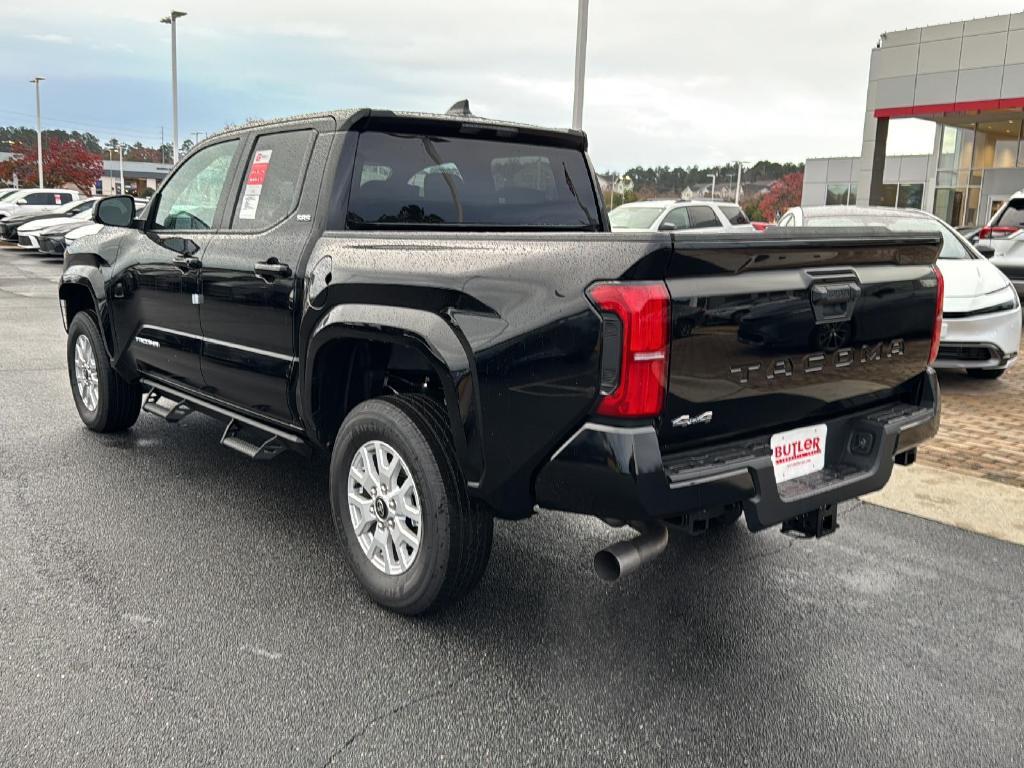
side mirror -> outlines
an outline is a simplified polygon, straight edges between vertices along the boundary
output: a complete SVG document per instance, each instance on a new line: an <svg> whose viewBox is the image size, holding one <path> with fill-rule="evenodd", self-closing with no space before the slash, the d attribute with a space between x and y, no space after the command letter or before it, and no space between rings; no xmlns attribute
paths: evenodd
<svg viewBox="0 0 1024 768"><path fill-rule="evenodd" d="M21 199L17 201L16 200L16 205L22 206L27 204L27 200L25 199Z"/></svg>
<svg viewBox="0 0 1024 768"><path fill-rule="evenodd" d="M659 230L662 231L673 231L677 230L677 226L670 222L665 222L660 225Z"/></svg>
<svg viewBox="0 0 1024 768"><path fill-rule="evenodd" d="M992 246L986 245L975 245L975 249L984 257L987 259L991 259L995 254L995 250Z"/></svg>
<svg viewBox="0 0 1024 768"><path fill-rule="evenodd" d="M97 202L93 210L93 221L104 225L116 227L131 227L135 217L134 199L125 195L119 195L104 198Z"/></svg>

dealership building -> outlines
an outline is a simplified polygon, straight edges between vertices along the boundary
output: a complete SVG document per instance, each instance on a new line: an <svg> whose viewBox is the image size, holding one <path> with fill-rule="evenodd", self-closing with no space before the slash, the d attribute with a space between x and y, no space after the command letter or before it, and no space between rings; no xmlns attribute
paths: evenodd
<svg viewBox="0 0 1024 768"><path fill-rule="evenodd" d="M871 58L860 156L809 159L806 166L802 201L804 205L845 204L914 207L930 211L956 226L982 225L1010 194L1024 188L1024 148L1022 130L1024 119L1024 12L882 34ZM935 123L934 147L930 155L887 156L886 148L891 122L911 117Z"/></svg>

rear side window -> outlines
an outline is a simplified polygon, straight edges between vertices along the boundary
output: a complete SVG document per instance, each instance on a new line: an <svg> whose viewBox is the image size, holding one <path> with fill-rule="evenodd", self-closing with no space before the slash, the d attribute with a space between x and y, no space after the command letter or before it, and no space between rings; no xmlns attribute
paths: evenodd
<svg viewBox="0 0 1024 768"><path fill-rule="evenodd" d="M1011 199L1007 204L1002 213L993 224L993 226L1008 227L1015 227L1019 228L1024 227L1024 199Z"/></svg>
<svg viewBox="0 0 1024 768"><path fill-rule="evenodd" d="M51 206L56 205L61 205L71 201L71 197L70 193L45 193L41 192L28 194L25 199L27 205Z"/></svg>
<svg viewBox="0 0 1024 768"><path fill-rule="evenodd" d="M713 210L709 207L705 206L689 206L687 209L690 222L690 228L694 229L720 227L720 222Z"/></svg>
<svg viewBox="0 0 1024 768"><path fill-rule="evenodd" d="M739 206L733 205L721 205L720 210L729 222L734 225L743 225L750 224L750 220Z"/></svg>
<svg viewBox="0 0 1024 768"><path fill-rule="evenodd" d="M291 213L298 204L307 158L314 136L314 130L302 130L264 135L258 138L248 162L242 189L237 201L230 228L237 230L262 230L279 223Z"/></svg>
<svg viewBox="0 0 1024 768"><path fill-rule="evenodd" d="M582 151L527 143L468 138L365 132L360 136L346 225L353 229L505 228L598 230L600 221L592 181Z"/></svg>

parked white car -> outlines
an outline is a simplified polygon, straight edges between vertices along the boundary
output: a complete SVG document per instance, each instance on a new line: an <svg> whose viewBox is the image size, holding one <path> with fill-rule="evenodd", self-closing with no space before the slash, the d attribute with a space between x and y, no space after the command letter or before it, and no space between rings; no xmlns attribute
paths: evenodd
<svg viewBox="0 0 1024 768"><path fill-rule="evenodd" d="M1009 277L1019 295L1024 298L1024 189L1013 194L1009 199L971 239L983 255L991 255L991 261Z"/></svg>
<svg viewBox="0 0 1024 768"><path fill-rule="evenodd" d="M0 238L18 243L19 247L33 249L38 247L37 232L60 223L76 220L89 220L97 198L87 198L69 203L42 214L26 215L17 214L10 216L0 224Z"/></svg>
<svg viewBox="0 0 1024 768"><path fill-rule="evenodd" d="M81 198L81 194L77 191L64 189L52 189L22 188L0 200L0 220L17 213L18 214L34 212L42 213L56 208Z"/></svg>
<svg viewBox="0 0 1024 768"><path fill-rule="evenodd" d="M755 231L753 226L739 205L714 201L653 200L625 204L617 207L608 214L613 231L691 231L715 228L725 231Z"/></svg>
<svg viewBox="0 0 1024 768"><path fill-rule="evenodd" d="M938 231L944 242L937 262L945 285L940 348L933 367L963 369L971 377L994 379L999 377L1017 360L1021 339L1022 310L1020 300L1009 278L980 253L954 229L937 217L919 210L882 207L824 206L792 208L779 219L779 226L847 227L854 226L877 226L900 232Z"/></svg>

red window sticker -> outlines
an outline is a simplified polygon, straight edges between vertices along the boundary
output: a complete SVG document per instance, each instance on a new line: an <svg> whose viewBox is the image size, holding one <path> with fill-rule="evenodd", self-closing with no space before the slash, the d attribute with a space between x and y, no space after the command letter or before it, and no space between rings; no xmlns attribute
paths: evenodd
<svg viewBox="0 0 1024 768"><path fill-rule="evenodd" d="M247 176L240 208L238 215L238 219L255 219L262 189L271 160L272 150L261 150L254 154Z"/></svg>

